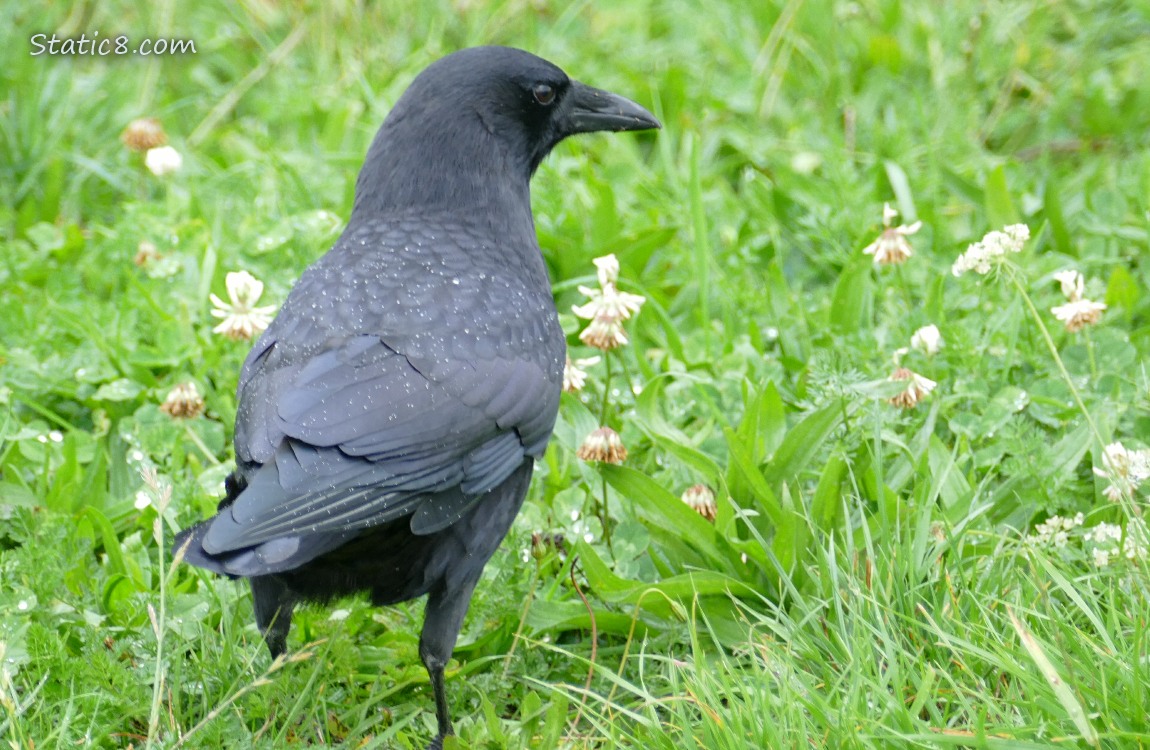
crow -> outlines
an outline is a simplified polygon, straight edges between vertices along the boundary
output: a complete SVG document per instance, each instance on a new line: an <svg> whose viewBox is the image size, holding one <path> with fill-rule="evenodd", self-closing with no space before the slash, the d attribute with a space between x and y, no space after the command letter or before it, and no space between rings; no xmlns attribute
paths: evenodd
<svg viewBox="0 0 1150 750"><path fill-rule="evenodd" d="M187 563L251 583L256 621L273 657L284 653L294 605L366 592L378 607L427 595L419 652L434 693L438 732L429 749L436 750L453 730L443 677L481 572L508 531L526 496L535 460L542 457L557 418L566 347L532 217L529 182L537 167L556 144L570 135L596 131L634 131L661 127L655 117L631 100L572 80L557 66L522 50L479 46L452 53L421 71L391 110L367 152L348 225L331 249L304 271L275 318L248 354L239 377L234 441L237 465L215 516L177 534L175 546Z"/></svg>

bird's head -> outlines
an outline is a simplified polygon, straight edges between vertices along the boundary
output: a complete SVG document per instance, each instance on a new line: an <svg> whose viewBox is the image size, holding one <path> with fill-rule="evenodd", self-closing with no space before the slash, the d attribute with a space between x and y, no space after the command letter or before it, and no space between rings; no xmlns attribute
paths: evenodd
<svg viewBox="0 0 1150 750"><path fill-rule="evenodd" d="M503 47L478 47L461 50L432 63L414 79L384 122L371 147L357 185L356 209L431 206L443 204L464 205L489 199L491 191L512 188L525 192L531 175L555 145L570 135L599 131L627 131L657 128L661 125L645 108L623 97L573 80L554 64L521 50Z"/></svg>

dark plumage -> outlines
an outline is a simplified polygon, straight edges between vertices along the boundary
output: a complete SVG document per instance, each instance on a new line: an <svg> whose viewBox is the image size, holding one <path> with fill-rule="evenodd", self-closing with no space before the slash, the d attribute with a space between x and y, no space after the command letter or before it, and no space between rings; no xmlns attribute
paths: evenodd
<svg viewBox="0 0 1150 750"><path fill-rule="evenodd" d="M237 466L216 516L177 535L187 562L225 575L250 578L257 622L273 655L284 652L293 605L367 591L378 606L429 595L419 650L435 692L439 734L432 747L453 731L442 679L476 583L524 500L535 459L542 456L556 420L566 348L530 211L529 177L554 145L571 134L601 130L638 130L659 127L653 116L633 102L570 80L558 67L520 50L484 47L460 51L427 67L398 101L373 142L357 181L355 205L347 228L331 250L304 272L275 319L247 357L240 377L235 435Z"/></svg>

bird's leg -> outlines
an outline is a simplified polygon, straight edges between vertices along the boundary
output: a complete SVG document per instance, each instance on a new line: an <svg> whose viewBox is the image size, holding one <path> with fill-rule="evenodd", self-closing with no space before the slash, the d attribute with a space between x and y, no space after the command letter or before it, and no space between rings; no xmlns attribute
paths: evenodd
<svg viewBox="0 0 1150 750"><path fill-rule="evenodd" d="M286 652L286 642L291 623L294 602L294 598L285 584L275 576L257 576L249 579L253 595L254 613L258 627L264 638L273 659Z"/></svg>
<svg viewBox="0 0 1150 750"><path fill-rule="evenodd" d="M446 696L444 672L444 665L432 660L424 659L433 690L435 699L438 728L438 735L430 747L433 750L442 747L443 738L454 734L453 728L450 717L450 711Z"/></svg>
<svg viewBox="0 0 1150 750"><path fill-rule="evenodd" d="M438 729L438 734L428 750L440 750L445 737L454 734L445 688L444 669L451 656L469 604L474 585L473 583L460 589L448 590L444 587L438 587L430 592L425 612L425 618L420 641L420 656L427 670L435 698Z"/></svg>

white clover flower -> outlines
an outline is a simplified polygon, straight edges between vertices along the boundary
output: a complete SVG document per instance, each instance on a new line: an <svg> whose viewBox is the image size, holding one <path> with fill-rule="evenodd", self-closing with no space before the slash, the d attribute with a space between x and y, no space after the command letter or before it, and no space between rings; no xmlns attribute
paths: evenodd
<svg viewBox="0 0 1150 750"><path fill-rule="evenodd" d="M584 461L617 464L623 463L627 457L628 453L617 432L611 428L603 426L593 431L583 441L576 453L577 457Z"/></svg>
<svg viewBox="0 0 1150 750"><path fill-rule="evenodd" d="M942 341L940 332L936 325L932 324L915 330L910 342L910 346L932 356L938 352L941 346Z"/></svg>
<svg viewBox="0 0 1150 750"><path fill-rule="evenodd" d="M1125 496L1131 496L1141 483L1150 477L1150 449L1129 450L1119 442L1115 442L1105 447L1102 458L1103 468L1093 468L1096 475L1110 480L1111 484L1104 491L1105 496L1114 502Z"/></svg>
<svg viewBox="0 0 1150 750"><path fill-rule="evenodd" d="M1071 302L1075 302L1082 299L1084 292L1084 285L1085 281L1083 275L1075 269L1067 269L1054 274L1053 279L1059 282L1061 290L1065 297Z"/></svg>
<svg viewBox="0 0 1150 750"><path fill-rule="evenodd" d="M695 484L685 490L681 496L682 501L708 521L714 522L717 512L717 505L714 493L706 484Z"/></svg>
<svg viewBox="0 0 1150 750"><path fill-rule="evenodd" d="M173 418L194 418L203 413L205 403L194 381L175 385L159 408Z"/></svg>
<svg viewBox="0 0 1150 750"><path fill-rule="evenodd" d="M152 117L145 117L133 120L126 127L121 136L121 142L132 151L145 152L167 144L167 136L159 120Z"/></svg>
<svg viewBox="0 0 1150 750"><path fill-rule="evenodd" d="M913 408L931 392L937 386L936 382L905 368L898 368L888 379L892 381L905 381L905 388L889 400L891 404L905 409Z"/></svg>
<svg viewBox="0 0 1150 750"><path fill-rule="evenodd" d="M864 254L873 255L875 264L880 265L898 264L903 262L913 255L913 250L906 237L915 234L922 226L921 221L917 221L910 225L903 225L891 228L891 224L899 213L888 204L884 202L883 217L883 229L878 238L863 250Z"/></svg>
<svg viewBox="0 0 1150 750"><path fill-rule="evenodd" d="M594 258L592 262L596 266L597 270L598 279L601 286L605 287L609 284L614 284L618 278L620 267L617 257L613 254L609 254L605 256Z"/></svg>
<svg viewBox="0 0 1150 750"><path fill-rule="evenodd" d="M1091 541L1097 544L1107 544L1121 541L1122 535L1122 527L1116 524L1112 524L1101 522L1086 533L1086 541Z"/></svg>
<svg viewBox="0 0 1150 750"><path fill-rule="evenodd" d="M160 146L148 149L145 155L145 165L155 176L162 177L177 172L182 166L182 155L171 146Z"/></svg>
<svg viewBox="0 0 1150 750"><path fill-rule="evenodd" d="M583 305L573 306L572 310L576 316L591 321L580 335L580 340L587 345L606 351L626 344L628 339L621 324L637 312L646 300L643 296L619 291L616 286L619 269L618 259L613 254L594 259L600 284L599 290L580 285L579 291L587 296L589 301Z"/></svg>
<svg viewBox="0 0 1150 750"><path fill-rule="evenodd" d="M245 271L227 273L226 282L230 304L224 302L214 294L210 294L210 300L215 307L211 312L212 316L224 319L221 323L213 328L213 332L221 334L232 340L249 340L267 328L271 321L271 316L275 309L275 305L255 307L265 285Z"/></svg>
<svg viewBox="0 0 1150 750"><path fill-rule="evenodd" d="M971 244L952 266L952 275L957 276L971 270L983 275L989 273L993 265L1008 253L1018 253L1030 236L1029 228L1024 224L1006 226L1003 231L991 231L981 241Z"/></svg>
<svg viewBox="0 0 1150 750"><path fill-rule="evenodd" d="M588 374L583 368L592 366L601 362L601 357L597 356L572 360L568 354L564 369L562 391L570 393L580 391L584 387Z"/></svg>
<svg viewBox="0 0 1150 750"><path fill-rule="evenodd" d="M1085 519L1083 513L1078 513L1072 517L1064 517L1057 515L1052 515L1035 527L1034 533L1027 536L1027 541L1038 546L1046 546L1051 545L1057 548L1064 548L1070 541L1070 532L1082 525Z"/></svg>
<svg viewBox="0 0 1150 750"><path fill-rule="evenodd" d="M580 334L579 339L586 345L605 351L611 350L627 344L629 340L620 322L612 322L605 319L594 318Z"/></svg>
<svg viewBox="0 0 1150 750"><path fill-rule="evenodd" d="M1134 518L1127 525L1125 538L1123 542L1123 554L1128 560L1145 559L1150 551L1150 531L1147 527L1145 520L1140 518Z"/></svg>
<svg viewBox="0 0 1150 750"><path fill-rule="evenodd" d="M1120 557L1131 561L1144 559L1150 551L1150 537L1145 521L1139 517L1129 521L1125 529L1117 524L1100 523L1086 533L1085 540L1093 545L1091 552L1093 562L1099 568L1108 566L1111 562Z"/></svg>
<svg viewBox="0 0 1150 750"><path fill-rule="evenodd" d="M602 319L612 322L620 322L629 319L632 313L637 312L645 301L643 296L618 291L613 283L609 282L600 289L594 289L583 286L579 286L579 291L589 297L589 302L581 306L573 306L572 310L578 317L589 320Z"/></svg>
<svg viewBox="0 0 1150 750"><path fill-rule="evenodd" d="M645 300L643 296L618 291L613 283L608 282L600 290L582 286L578 289L590 299L583 306L573 306L572 310L576 316L592 321L580 335L580 340L587 345L602 350L610 350L627 343L628 339L623 329L622 323L640 309Z"/></svg>
<svg viewBox="0 0 1150 750"><path fill-rule="evenodd" d="M1057 307L1051 308L1051 313L1059 320L1064 323L1068 332L1075 332L1089 325L1094 325L1100 320L1102 312L1107 309L1107 304L1095 302L1085 299L1078 299Z"/></svg>

